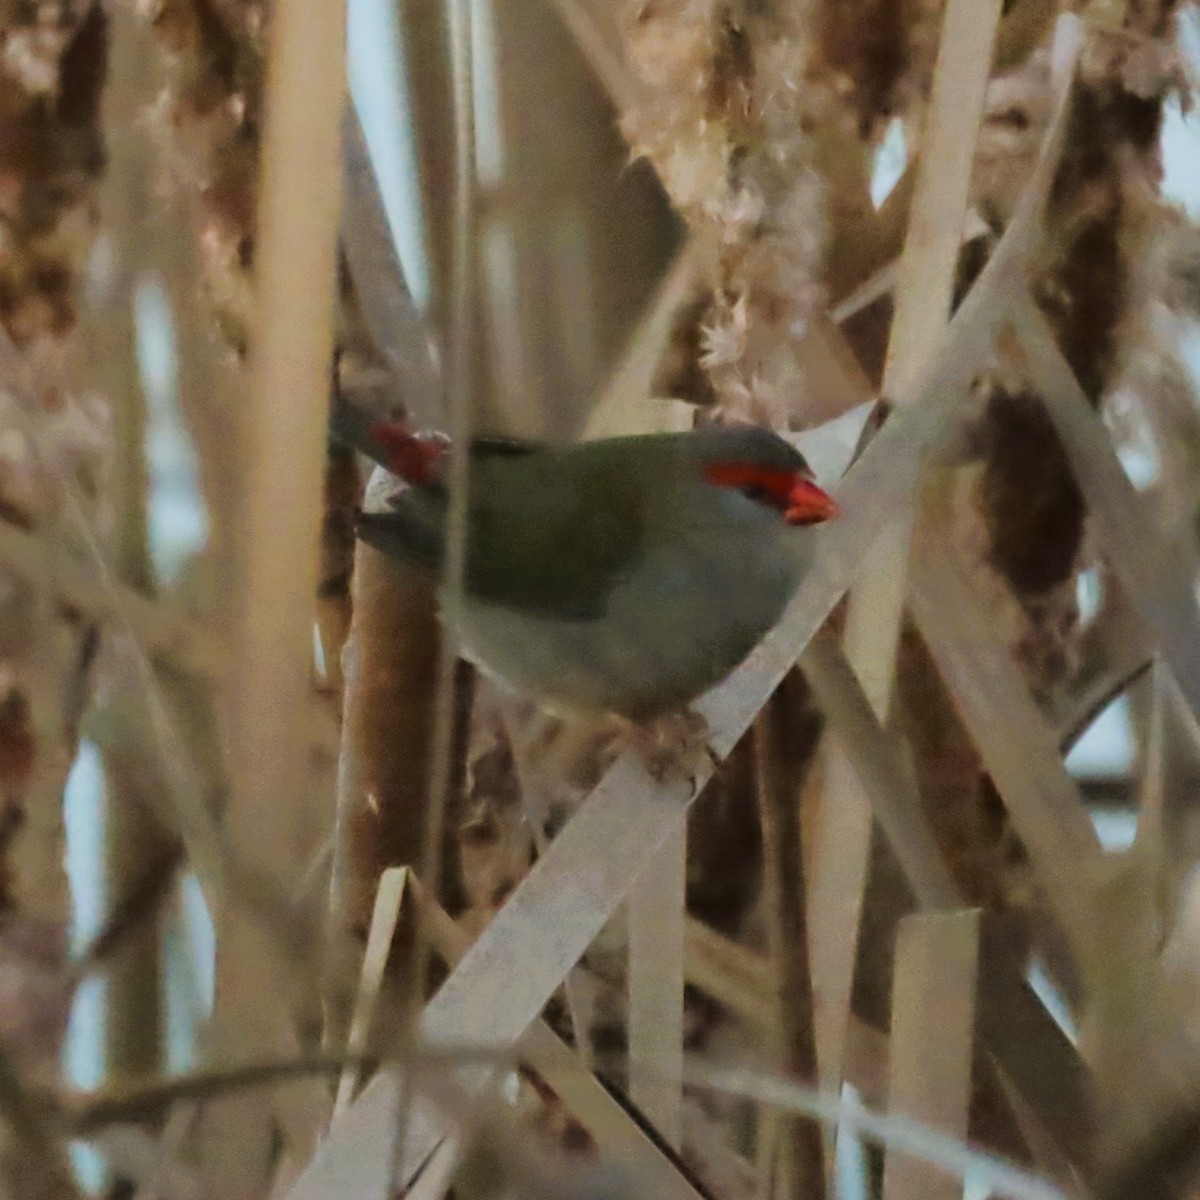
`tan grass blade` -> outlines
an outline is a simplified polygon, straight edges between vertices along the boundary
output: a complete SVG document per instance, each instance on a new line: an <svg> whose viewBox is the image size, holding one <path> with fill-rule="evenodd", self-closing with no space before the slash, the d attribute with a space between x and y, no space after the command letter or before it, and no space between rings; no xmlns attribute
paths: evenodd
<svg viewBox="0 0 1200 1200"><path fill-rule="evenodd" d="M1048 902L1080 962L1087 961L1092 925L1089 909L1100 866L1100 844L1075 786L1063 765L1055 737L1037 709L1008 650L989 626L974 594L947 552L945 542L922 536L916 543L910 604L929 648L1029 853Z"/></svg>
<svg viewBox="0 0 1200 1200"><path fill-rule="evenodd" d="M966 219L971 170L1001 6L998 0L951 0L945 11L930 105L905 244L898 271L896 309L891 328L885 374L885 392L902 398L910 394L948 322L958 255Z"/></svg>
<svg viewBox="0 0 1200 1200"><path fill-rule="evenodd" d="M956 889L930 832L913 779L904 761L896 735L887 733L881 726L858 679L832 635L821 633L811 641L801 663L818 702L833 726L834 733L871 806L872 814L888 839L919 902L926 908L951 908L959 902Z"/></svg>
<svg viewBox="0 0 1200 1200"><path fill-rule="evenodd" d="M686 931L686 982L718 1001L764 1036L773 1036L777 1022L773 1000L776 990L771 963L764 955L729 939L693 918L688 919ZM884 1066L887 1055L886 1034L852 1015L847 1040L845 1076L870 1103L876 1100L882 1103L885 1096Z"/></svg>
<svg viewBox="0 0 1200 1200"><path fill-rule="evenodd" d="M763 1033L772 1034L777 1024L773 999L776 988L772 966L767 957L720 934L694 918L688 918L685 931L686 972L687 981L721 1003Z"/></svg>
<svg viewBox="0 0 1200 1200"><path fill-rule="evenodd" d="M1182 564L1152 527L1140 499L1117 459L1110 437L1057 348L1044 318L1031 300L1014 305L1012 319L1039 391L1070 459L1111 566L1127 596L1145 622L1193 713L1200 716L1200 658L1195 649L1200 642L1200 618L1195 595Z"/></svg>
<svg viewBox="0 0 1200 1200"><path fill-rule="evenodd" d="M949 320L955 267L967 210L967 196L1000 4L995 0L952 0L946 5L925 140L896 285L895 309L882 391L902 406L919 397L918 387L944 337ZM821 1081L835 1087L841 1078L843 1049L858 942L858 928L870 846L869 799L840 743L829 752L824 800L817 812L812 892L813 932L811 938ZM890 706L914 512L910 504L903 519L890 522L871 554L863 583L851 592L847 611L846 655L876 716L885 724Z"/></svg>
<svg viewBox="0 0 1200 1200"><path fill-rule="evenodd" d="M585 57L619 111L626 111L637 102L639 91L637 81L627 66L617 25L619 5L611 0L551 0Z"/></svg>
<svg viewBox="0 0 1200 1200"><path fill-rule="evenodd" d="M901 1113L964 1143L967 1137L974 1038L976 977L979 942L979 910L961 910L956 912L911 914L901 920L897 937L891 1022L889 1113ZM962 1183L943 1169L907 1155L889 1152L884 1167L883 1200L960 1200Z"/></svg>
<svg viewBox="0 0 1200 1200"><path fill-rule="evenodd" d="M95 570L69 557L34 534L26 532L7 522L0 523L0 562L9 571L33 585L46 589L92 618L121 626L127 624L136 630L147 656L161 658L203 677L220 678L228 665L228 646L218 634L173 609L170 604L152 600L141 593L119 584L109 587L96 578Z"/></svg>
<svg viewBox="0 0 1200 1200"><path fill-rule="evenodd" d="M343 184L344 196L341 223L341 241L361 310L376 346L391 368L392 382L412 421L424 428L445 428L445 412L439 368L426 326L411 297L389 226L373 164L355 105L348 100L342 118Z"/></svg>
<svg viewBox="0 0 1200 1200"><path fill-rule="evenodd" d="M581 438L585 440L638 432L648 432L655 427L658 414L650 397L652 380L671 332L676 313L694 286L700 268L700 255L694 242L689 242L681 249L629 339L616 368L588 417Z"/></svg>
<svg viewBox="0 0 1200 1200"><path fill-rule="evenodd" d="M366 1049L375 1010L399 919L409 873L407 866L386 869L380 876L372 919L361 970L360 984L356 998L346 1048L349 1061L339 1079L331 1122L336 1123L349 1105L358 1086L360 1072L357 1061Z"/></svg>
<svg viewBox="0 0 1200 1200"><path fill-rule="evenodd" d="M629 1028L630 1098L669 1145L678 1150L682 1145L683 1119L682 1105L684 953L685 941L686 825L682 825L667 840L633 887L628 900L629 944Z"/></svg>
<svg viewBox="0 0 1200 1200"><path fill-rule="evenodd" d="M440 1200L451 1188L463 1147L458 1138L449 1137L440 1143L411 1187L405 1194L407 1200Z"/></svg>
<svg viewBox="0 0 1200 1200"><path fill-rule="evenodd" d="M987 1189L986 1195L1023 1200L1066 1200L1066 1194L1054 1185L994 1155L973 1149L956 1138L950 1137L906 1117L877 1114L847 1096L810 1088L775 1076L746 1069L720 1069L697 1064L689 1066L684 1076L689 1085L704 1087L775 1106L784 1111L803 1114L942 1167L964 1181L969 1175L977 1187Z"/></svg>
<svg viewBox="0 0 1200 1200"><path fill-rule="evenodd" d="M545 1022L538 1020L524 1033L517 1046L519 1056L543 1077L554 1081L554 1086L566 1107L586 1126L604 1155L624 1164L645 1182L650 1194L678 1200L700 1200L696 1191L593 1075L579 1055L567 1047ZM409 890L420 917L423 931L443 961L453 966L470 947L470 938L429 895L416 877L410 877Z"/></svg>

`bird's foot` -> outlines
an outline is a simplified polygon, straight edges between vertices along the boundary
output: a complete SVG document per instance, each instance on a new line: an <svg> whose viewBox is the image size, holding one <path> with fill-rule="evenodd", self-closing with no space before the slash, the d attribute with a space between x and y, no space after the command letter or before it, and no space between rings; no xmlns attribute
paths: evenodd
<svg viewBox="0 0 1200 1200"><path fill-rule="evenodd" d="M648 773L659 783L686 780L694 786L702 772L711 773L719 764L719 760L709 741L709 726L703 715L690 708L672 712L632 725L631 744L641 755Z"/></svg>

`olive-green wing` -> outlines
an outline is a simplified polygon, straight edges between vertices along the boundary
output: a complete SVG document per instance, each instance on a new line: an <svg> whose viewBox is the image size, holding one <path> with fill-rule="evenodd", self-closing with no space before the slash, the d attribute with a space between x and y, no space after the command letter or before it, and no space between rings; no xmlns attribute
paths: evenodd
<svg viewBox="0 0 1200 1200"><path fill-rule="evenodd" d="M617 457L511 443L484 442L473 445L470 488L470 539L468 545L467 590L476 599L518 610L572 620L596 619L605 613L609 591L632 571L643 545L644 505L636 480ZM447 496L440 488L410 488L395 496L388 513L361 514L359 535L381 550L430 573L441 571Z"/></svg>

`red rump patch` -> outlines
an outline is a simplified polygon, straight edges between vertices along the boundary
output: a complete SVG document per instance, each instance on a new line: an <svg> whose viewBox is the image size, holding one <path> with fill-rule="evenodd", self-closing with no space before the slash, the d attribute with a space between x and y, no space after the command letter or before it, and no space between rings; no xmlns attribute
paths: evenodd
<svg viewBox="0 0 1200 1200"><path fill-rule="evenodd" d="M385 466L395 475L415 486L426 486L439 482L443 474L443 465L447 444L439 438L418 434L403 423L392 421L377 421L370 428L370 436L387 454Z"/></svg>

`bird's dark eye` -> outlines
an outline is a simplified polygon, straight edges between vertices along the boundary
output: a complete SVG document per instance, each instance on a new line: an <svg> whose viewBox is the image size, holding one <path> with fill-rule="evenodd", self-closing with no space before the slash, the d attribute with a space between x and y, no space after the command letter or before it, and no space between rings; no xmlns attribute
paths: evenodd
<svg viewBox="0 0 1200 1200"><path fill-rule="evenodd" d="M745 497L760 504L766 504L771 502L771 497L766 488L758 484L750 484L742 487L740 490Z"/></svg>

